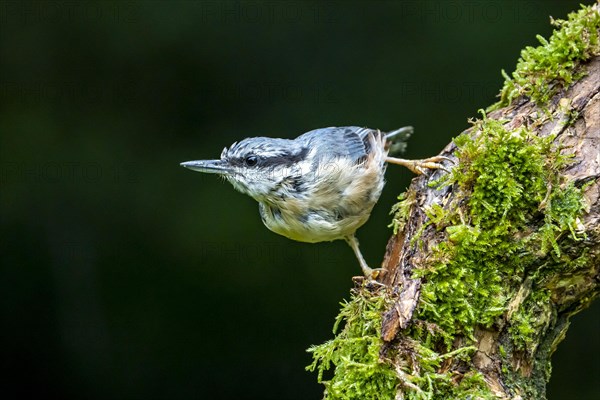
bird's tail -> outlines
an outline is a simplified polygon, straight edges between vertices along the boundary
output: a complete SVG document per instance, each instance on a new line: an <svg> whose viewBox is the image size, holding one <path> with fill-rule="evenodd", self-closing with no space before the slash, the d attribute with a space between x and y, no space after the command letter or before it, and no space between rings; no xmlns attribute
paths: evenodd
<svg viewBox="0 0 600 400"><path fill-rule="evenodd" d="M408 140L414 131L414 128L411 126L405 126L393 131L387 132L385 136L387 142L389 146L389 151L387 152L391 155L403 153L406 149Z"/></svg>

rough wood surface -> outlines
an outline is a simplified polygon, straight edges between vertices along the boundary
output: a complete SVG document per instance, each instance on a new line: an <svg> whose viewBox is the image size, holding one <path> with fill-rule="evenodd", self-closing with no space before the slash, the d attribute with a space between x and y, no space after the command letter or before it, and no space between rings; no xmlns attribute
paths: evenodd
<svg viewBox="0 0 600 400"><path fill-rule="evenodd" d="M587 75L568 89L560 91L552 100L549 108L552 118L534 118L545 112L532 102L524 98L514 102L511 106L489 114L487 118L507 120L507 129L515 129L524 125L540 136L556 134L555 143L575 154L574 162L561 172L571 182L585 189L587 208L578 229L586 234L586 239L568 244L569 251L576 254L585 250L593 261L587 270L575 279L556 274L554 285L550 282L552 306L556 317L546 331L542 339L546 346L538 345L535 350L528 354L516 352L507 356L514 369L520 371L523 377L541 378L537 366L540 360L548 360L557 345L564 337L569 321L569 317L589 304L589 300L599 295L600 271L600 57L596 57L586 64ZM426 226L427 218L425 210L429 205L441 203L454 195L455 186L432 188L427 185L447 172L439 170L432 174L420 176L414 179L408 191L415 200L405 226L389 240L379 281L396 293L394 306L384 315L381 338L391 346L401 346L399 342L390 342L413 321L413 314L418 304L422 280L413 277L413 271L426 263L432 247L439 242L439 233L433 226ZM497 323L493 330L477 329L475 333L477 351L472 360L473 365L483 373L491 389L502 398L519 398L506 387L498 347L508 333L503 327L530 290L530 281L525 277L519 290L510 302L503 322ZM456 147L452 142L439 154L456 160ZM569 117L561 112L565 105L570 105L571 117L575 111L578 116L574 123L564 124ZM410 241L418 231L420 235L420 246ZM472 128L462 133L468 135L476 134ZM558 282L570 282L565 286Z"/></svg>

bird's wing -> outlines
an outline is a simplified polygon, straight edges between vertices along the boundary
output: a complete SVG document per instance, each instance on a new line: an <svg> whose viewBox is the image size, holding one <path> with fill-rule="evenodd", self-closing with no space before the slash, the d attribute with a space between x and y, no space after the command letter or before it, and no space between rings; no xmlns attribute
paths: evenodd
<svg viewBox="0 0 600 400"><path fill-rule="evenodd" d="M317 148L318 152L329 157L347 157L356 162L364 160L371 150L368 138L368 134L375 131L371 129L354 126L348 126L346 127L336 127L324 128L311 131L299 137L305 140L310 141L314 144L318 143Z"/></svg>

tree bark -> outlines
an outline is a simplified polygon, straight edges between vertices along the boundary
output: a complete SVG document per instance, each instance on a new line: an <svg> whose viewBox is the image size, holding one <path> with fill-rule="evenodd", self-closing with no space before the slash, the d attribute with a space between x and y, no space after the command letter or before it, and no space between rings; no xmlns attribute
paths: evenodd
<svg viewBox="0 0 600 400"><path fill-rule="evenodd" d="M318 371L318 381L324 383L326 400L375 399L417 400L444 399L545 399L551 367L550 357L565 336L571 316L585 308L600 294L600 16L598 3L569 14L569 21L555 21L558 28L548 40L538 36L542 46L524 48L512 78L507 76L500 102L492 107L505 107L485 114L442 151L443 167L415 178L394 209L394 235L389 239L382 267L374 281L360 277L349 301L343 303L334 327L335 339L310 348L314 362L306 369ZM335 366L331 379L323 379L330 366Z"/></svg>
<svg viewBox="0 0 600 400"><path fill-rule="evenodd" d="M465 361L448 358L439 369L445 372L455 370L458 377L466 369L475 369L481 373L492 392L501 399L544 398L550 358L558 344L565 336L570 317L588 306L600 291L600 57L596 56L583 65L587 75L567 89L562 89L543 108L523 96L508 107L487 114L488 119L502 120L507 130L512 131L526 127L539 137L555 135L553 145L574 157L560 172L563 182L573 184L583 191L586 207L578 222L577 230L586 239L574 240L568 235L562 235L557 242L563 257L577 258L585 254L585 260L579 269L557 270L541 282L536 277L536 268L546 265L555 255L543 254L519 278L519 283L508 300L506 308L501 317L489 327L474 326L474 345L476 349L465 367ZM406 353L404 334L411 325L422 323L417 315L424 279L417 270L430 267L431 250L440 242L448 239L448 233L431 221L430 209L436 205L444 207L460 194L461 188L456 184L443 187L431 187L432 183L449 172L440 170L434 173L422 175L414 179L406 194L412 200L404 226L389 240L379 281L395 294L393 304L384 315L381 336L385 344L381 354ZM511 345L511 326L516 310L530 312L546 323L536 325L536 340L524 350ZM549 299L541 305L527 300L540 287L549 294ZM459 163L456 144L450 143L440 154ZM451 346L456 350L469 341L459 335ZM479 133L475 125L461 134L476 137ZM531 220L532 225L521 233L526 236L540 228ZM410 390L410 384L399 390ZM404 398L401 392L397 398Z"/></svg>

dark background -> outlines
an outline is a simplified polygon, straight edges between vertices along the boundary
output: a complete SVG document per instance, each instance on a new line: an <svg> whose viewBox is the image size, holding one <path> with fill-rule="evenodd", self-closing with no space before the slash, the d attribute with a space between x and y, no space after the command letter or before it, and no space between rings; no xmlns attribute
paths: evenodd
<svg viewBox="0 0 600 400"><path fill-rule="evenodd" d="M364 2L268 1L264 2L176 1L0 1L0 361L4 370L0 383L2 398L22 398L28 393L70 399L319 399L323 390L314 375L303 370L311 362L305 348L332 338L331 329L341 300L348 297L352 277L361 271L346 243L302 244L275 235L262 226L255 202L214 177L193 173L178 166L181 161L217 157L223 147L245 137L261 135L290 138L314 128L338 125L360 125L386 130L409 124L417 128L406 155L412 159L436 154L484 107L494 102L502 81L500 69L513 70L522 47L537 44L535 34L550 35L549 16L565 17L581 1L454 1ZM577 316L556 355L548 399L592 399L599 395L599 303ZM389 209L412 178L407 170L392 166L387 171L388 184L369 222L358 233L365 256L372 266L380 262L388 236Z"/></svg>

